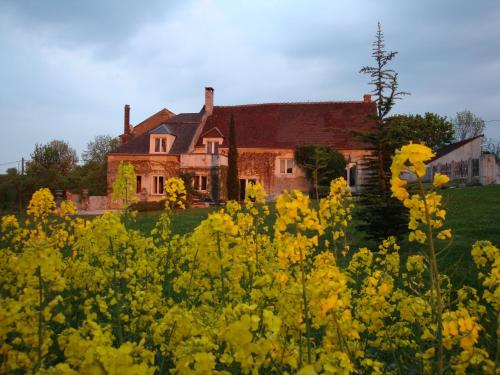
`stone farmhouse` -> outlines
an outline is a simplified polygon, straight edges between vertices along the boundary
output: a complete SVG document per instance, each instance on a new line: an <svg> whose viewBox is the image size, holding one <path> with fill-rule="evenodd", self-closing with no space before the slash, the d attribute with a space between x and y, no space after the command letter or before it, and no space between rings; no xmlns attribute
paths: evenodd
<svg viewBox="0 0 500 375"><path fill-rule="evenodd" d="M228 161L228 140L230 117L234 116L236 132L236 144L238 151L238 165L241 199L245 194L245 188L249 182L261 182L271 199L284 190L298 189L307 193L310 187L304 172L294 164L294 151L297 146L307 144L320 144L330 146L341 152L348 162L346 176L353 190L358 189L362 176L358 164L363 156L370 152L367 146L354 136L351 132L368 132L372 127L377 105L365 94L363 100L344 102L313 102L252 104L228 106L214 105L214 88L206 87L205 92L205 103L199 112L175 114L167 109L163 109L133 127L130 123L130 106L125 104L124 117L124 128L119 148L108 156L108 187L111 188L120 161L131 162L135 168L137 183L137 199L151 201L162 199L164 181L170 177L188 173L192 175L193 188L208 199L225 200L227 196L226 181Z"/></svg>

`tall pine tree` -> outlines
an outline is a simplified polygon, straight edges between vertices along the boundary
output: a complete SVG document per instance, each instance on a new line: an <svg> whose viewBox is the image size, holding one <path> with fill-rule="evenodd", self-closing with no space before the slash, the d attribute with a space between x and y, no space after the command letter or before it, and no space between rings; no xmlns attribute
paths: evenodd
<svg viewBox="0 0 500 375"><path fill-rule="evenodd" d="M236 133L234 117L235 116L231 115L229 127L229 137L228 144L229 142L228 153L228 165L227 182L228 200L239 200L239 189L238 166L238 154L236 144Z"/></svg>
<svg viewBox="0 0 500 375"><path fill-rule="evenodd" d="M359 72L369 75L371 79L370 83L373 87L372 94L376 103L377 111L374 119L376 124L373 132L369 134L358 134L362 139L371 145L372 153L363 160L363 170L362 195L360 201L360 215L363 222L360 227L370 238L379 240L392 235L398 236L405 230L407 222L406 211L400 202L391 196L390 183L390 172L391 158L395 151L393 142L387 138L387 132L383 131L386 124L388 115L394 106L395 101L408 93L398 90L398 73L387 66L398 52L385 51L384 37L379 22L376 37L373 46L373 51L372 55L375 61L375 66L364 66Z"/></svg>

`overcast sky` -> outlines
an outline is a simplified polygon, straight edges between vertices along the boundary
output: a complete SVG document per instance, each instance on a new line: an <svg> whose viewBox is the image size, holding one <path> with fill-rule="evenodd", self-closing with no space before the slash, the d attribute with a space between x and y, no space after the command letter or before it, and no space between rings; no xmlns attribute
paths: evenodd
<svg viewBox="0 0 500 375"><path fill-rule="evenodd" d="M181 1L152 0L143 2L128 0L0 0L0 127L0 171L17 164L1 165L29 157L35 144L60 139L67 141L80 153L94 136L103 134L118 135L123 130L123 104L131 104L131 122L135 124L164 107L176 113L199 111L203 105L205 85L215 87L215 105L297 101L361 100L363 94L371 90L367 77L359 74L360 67L372 63L371 53L377 22L381 22L388 49L399 52L392 66L399 72L400 88L413 94L397 103L393 113L423 113L428 111L451 117L466 107L485 120L500 120L500 0L342 1L338 0L314 1L217 1L213 0ZM486 136L500 139L500 121L487 123Z"/></svg>

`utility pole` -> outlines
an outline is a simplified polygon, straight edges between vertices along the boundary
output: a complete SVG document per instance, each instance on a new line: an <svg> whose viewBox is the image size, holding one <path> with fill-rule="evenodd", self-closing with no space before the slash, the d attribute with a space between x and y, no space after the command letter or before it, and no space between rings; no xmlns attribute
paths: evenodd
<svg viewBox="0 0 500 375"><path fill-rule="evenodd" d="M23 178L25 171L25 161L24 157L22 157L21 162L21 178L18 178L18 185L19 205L19 213L22 218L23 208L23 190L24 178Z"/></svg>

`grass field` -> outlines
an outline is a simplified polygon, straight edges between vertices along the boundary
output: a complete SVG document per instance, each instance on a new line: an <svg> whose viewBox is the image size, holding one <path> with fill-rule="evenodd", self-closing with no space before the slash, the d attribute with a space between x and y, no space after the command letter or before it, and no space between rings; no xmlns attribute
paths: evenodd
<svg viewBox="0 0 500 375"><path fill-rule="evenodd" d="M449 249L441 257L441 263L444 267L444 271L455 276L456 281L460 282L460 277L469 284L473 284L475 272L470 254L471 246L478 240L489 240L498 247L500 243L500 186L475 187L448 189L444 191L443 195L448 207L448 216L445 224L453 230L453 241Z"/></svg>
<svg viewBox="0 0 500 375"><path fill-rule="evenodd" d="M455 188L450 188L442 191L445 203L448 208L448 214L445 226L453 229L453 239L451 244L440 256L440 264L442 271L453 276L454 282L460 284L464 283L476 285L475 276L476 272L473 266L470 252L472 244L478 240L488 240L500 247L500 186L477 186L479 187ZM184 234L193 230L210 212L219 208L195 208L176 211L172 221L173 233ZM153 227L160 212L140 213L133 226L147 234ZM366 246L372 249L376 249L376 243L367 240L353 225L350 229L349 236L350 244L353 249ZM403 239L401 243L403 257L419 251L420 247ZM270 222L273 222L274 210L271 209Z"/></svg>

